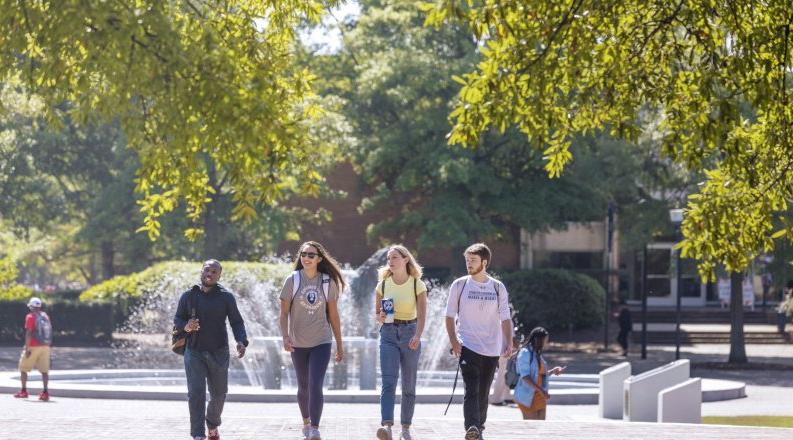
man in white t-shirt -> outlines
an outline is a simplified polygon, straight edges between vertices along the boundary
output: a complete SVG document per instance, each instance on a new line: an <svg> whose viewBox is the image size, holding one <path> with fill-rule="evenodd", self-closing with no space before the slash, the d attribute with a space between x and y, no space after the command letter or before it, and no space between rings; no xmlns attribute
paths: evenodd
<svg viewBox="0 0 793 440"><path fill-rule="evenodd" d="M464 253L468 275L454 281L451 286L446 311L446 328L454 355L458 357L465 386L464 402L463 406L466 432L465 440L481 439L487 415L489 391L500 356L509 357L512 351L512 324L509 306L508 293L503 283L490 277L486 271L491 261L491 251L484 243L477 243L468 247Z"/></svg>

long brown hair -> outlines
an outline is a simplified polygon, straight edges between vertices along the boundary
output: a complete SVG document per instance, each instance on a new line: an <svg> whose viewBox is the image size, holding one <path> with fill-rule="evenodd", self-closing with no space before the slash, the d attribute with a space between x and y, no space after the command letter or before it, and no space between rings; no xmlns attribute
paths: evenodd
<svg viewBox="0 0 793 440"><path fill-rule="evenodd" d="M307 246L311 246L315 248L321 260L317 265L318 272L326 274L330 276L332 280L336 282L339 287L340 294L346 286L345 282L343 278L339 264L325 248L323 245L315 241L307 241L299 246L295 263L294 269L299 270L304 269L300 257L300 252Z"/></svg>

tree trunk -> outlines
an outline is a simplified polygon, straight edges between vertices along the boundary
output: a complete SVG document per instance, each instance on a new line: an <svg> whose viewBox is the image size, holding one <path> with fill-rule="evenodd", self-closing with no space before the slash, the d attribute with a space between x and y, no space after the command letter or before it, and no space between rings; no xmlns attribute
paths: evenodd
<svg viewBox="0 0 793 440"><path fill-rule="evenodd" d="M113 242L108 240L109 241L102 241L101 246L102 274L103 280L108 280L114 276L114 246Z"/></svg>
<svg viewBox="0 0 793 440"><path fill-rule="evenodd" d="M208 184L215 190L215 194L208 194L210 201L206 204L204 214L204 247L204 255L201 260L214 259L221 259L224 257L219 254L220 230L216 212L216 205L218 201L220 189L217 180L216 168L211 159L207 158L207 172L209 180Z"/></svg>
<svg viewBox="0 0 793 440"><path fill-rule="evenodd" d="M743 303L743 273L731 273L731 296L730 307L731 323L729 363L746 363L747 359L745 349L744 330L743 325L744 320Z"/></svg>

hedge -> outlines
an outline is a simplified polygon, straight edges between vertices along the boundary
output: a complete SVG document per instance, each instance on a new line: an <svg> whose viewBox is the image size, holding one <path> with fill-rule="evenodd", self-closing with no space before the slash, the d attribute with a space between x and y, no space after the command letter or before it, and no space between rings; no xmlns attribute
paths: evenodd
<svg viewBox="0 0 793 440"><path fill-rule="evenodd" d="M519 271L505 274L502 279L509 291L515 318L519 332L525 335L537 326L542 326L550 330L563 330L591 328L603 323L603 305L605 294L603 287L594 279L585 275L564 270L544 269Z"/></svg>
<svg viewBox="0 0 793 440"><path fill-rule="evenodd" d="M110 344L115 326L112 303L94 303L67 301L49 302L45 301L43 309L50 317L53 328L53 345L84 344ZM23 301L0 301L0 343L24 345L24 319L29 310L26 304L27 298Z"/></svg>

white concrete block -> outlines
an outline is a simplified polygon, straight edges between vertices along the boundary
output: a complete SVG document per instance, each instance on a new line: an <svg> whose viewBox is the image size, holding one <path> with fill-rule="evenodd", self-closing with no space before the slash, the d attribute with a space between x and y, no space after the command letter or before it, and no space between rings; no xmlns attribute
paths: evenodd
<svg viewBox="0 0 793 440"><path fill-rule="evenodd" d="M631 364L628 362L623 362L599 372L599 415L601 418L616 419L621 419L623 416L623 397L624 381L630 377L631 373Z"/></svg>
<svg viewBox="0 0 793 440"><path fill-rule="evenodd" d="M658 406L657 418L659 423L692 423L697 424L701 423L702 387L700 378L693 378L672 387L663 390L659 393L657 398Z"/></svg>
<svg viewBox="0 0 793 440"><path fill-rule="evenodd" d="M658 414L658 392L688 380L690 376L690 360L679 360L629 378L624 381L623 421L656 422Z"/></svg>

